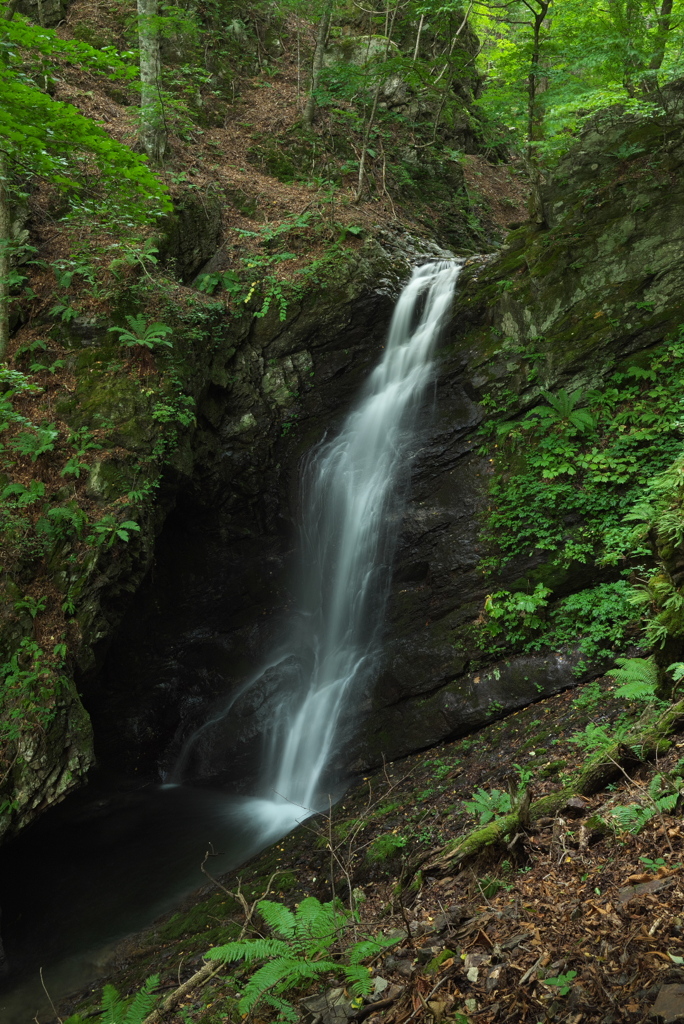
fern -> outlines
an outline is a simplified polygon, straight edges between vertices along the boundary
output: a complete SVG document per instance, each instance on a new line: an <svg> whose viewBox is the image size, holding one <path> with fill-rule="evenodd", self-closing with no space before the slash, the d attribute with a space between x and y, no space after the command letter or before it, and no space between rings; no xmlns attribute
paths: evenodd
<svg viewBox="0 0 684 1024"><path fill-rule="evenodd" d="M154 989L158 986L159 978L156 974L146 980L140 990L130 999L124 999L114 986L106 985L103 990L100 1013L99 1017L101 1024L141 1024L153 1009L158 997L154 996ZM85 1024L84 1018L77 1014L66 1019L64 1024Z"/></svg>
<svg viewBox="0 0 684 1024"><path fill-rule="evenodd" d="M512 808L512 800L508 793L495 789L488 792L481 787L473 793L472 800L463 802L469 813L479 816L481 824L485 824L496 817L510 812Z"/></svg>
<svg viewBox="0 0 684 1024"><path fill-rule="evenodd" d="M611 734L606 727L590 722L586 726L584 731L572 734L569 738L570 742L574 743L586 751L599 751L611 745L618 737L617 733Z"/></svg>
<svg viewBox="0 0 684 1024"><path fill-rule="evenodd" d="M362 939L346 951L347 962L331 958L332 947L340 941L345 931L356 919L356 915L346 911L335 901L323 904L314 897L306 897L293 912L282 905L266 900L259 901L258 910L277 938L236 941L208 950L207 959L232 963L242 959L246 964L262 963L247 981L238 1004L239 1013L247 1016L264 1003L276 1009L283 1020L297 1021L297 1014L284 995L324 974L333 973L342 974L345 983L354 995L368 995L372 986L369 971L359 963L393 944L396 939Z"/></svg>
<svg viewBox="0 0 684 1024"><path fill-rule="evenodd" d="M248 963L288 954L290 950L288 943L279 940L269 939L256 939L245 941L235 941L219 947L215 947L208 951L207 957L229 963L243 960Z"/></svg>
<svg viewBox="0 0 684 1024"><path fill-rule="evenodd" d="M617 830L620 832L630 832L633 834L638 834L644 826L657 812L654 807L645 807L639 804L634 803L627 805L618 805L612 808L610 813L617 823Z"/></svg>
<svg viewBox="0 0 684 1024"><path fill-rule="evenodd" d="M658 671L653 656L647 659L639 658L616 658L617 668L609 670L606 674L614 678L616 682L621 684L614 693L614 697L622 697L629 700L651 702L655 700L655 692L658 682Z"/></svg>
<svg viewBox="0 0 684 1024"><path fill-rule="evenodd" d="M261 915L270 929L284 938L290 939L294 936L297 922L294 914L284 905L265 900L261 900L258 905L259 911Z"/></svg>
<svg viewBox="0 0 684 1024"><path fill-rule="evenodd" d="M625 805L619 805L612 808L610 814L616 820L619 830L638 834L647 822L657 814L670 814L675 811L684 783L684 779L678 776L672 779L668 779L660 774L656 774L649 784L647 793L651 803L646 806L636 803Z"/></svg>

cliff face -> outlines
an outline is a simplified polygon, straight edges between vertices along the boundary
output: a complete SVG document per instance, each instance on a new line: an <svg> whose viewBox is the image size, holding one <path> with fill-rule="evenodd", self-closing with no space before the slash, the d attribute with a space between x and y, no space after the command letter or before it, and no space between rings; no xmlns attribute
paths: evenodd
<svg viewBox="0 0 684 1024"><path fill-rule="evenodd" d="M482 649L483 634L474 627L482 616L485 597L501 589L531 592L540 581L552 590L552 600L582 593L616 577L616 566L598 567L592 559L559 561L539 550L529 555L524 551L486 576L477 568L498 546L481 538L488 511L500 500L490 494L502 433L480 427L484 419L511 423L543 399L540 391L588 394L610 385L615 371L632 365L646 366L662 340L674 337L684 318L684 236L680 89L671 88L668 114L641 122L610 111L592 125L541 188L539 221L513 232L501 257L465 270L455 306L454 321L443 345L433 419L415 464L412 493L396 572L386 669L376 693L363 747L391 758L462 733L522 705L577 682L575 667L581 655L571 642L559 649L520 654L513 639L503 660ZM654 432L652 448L667 441L668 414L653 391L653 421L661 417L663 442ZM524 470L524 454L513 453L504 481ZM559 524L570 510L561 508L554 513ZM579 677L601 666L598 658Z"/></svg>
<svg viewBox="0 0 684 1024"><path fill-rule="evenodd" d="M624 361L638 360L675 331L681 321L684 266L676 112L659 121L634 123L615 114L592 127L540 192L543 218L516 231L500 256L471 261L463 272L451 324L442 341L433 404L416 447L410 492L395 570L383 671L374 694L363 704L366 724L355 745L357 765L377 763L481 726L493 718L585 679L608 664L606 649L587 659L576 643L541 639L534 649L514 638L492 646L481 628L485 596L501 591L530 593L540 582L549 589L551 606L616 580L615 566L597 567L594 558L561 559L542 550L520 551L484 576L481 567L497 546L483 537L499 445L496 424L517 420L548 393L602 388ZM144 768L157 758L170 765L186 735L247 678L277 640L281 608L286 607L299 463L304 453L343 417L361 381L378 357L395 297L409 266L387 237L388 258L372 242L349 281L328 289L280 326L267 319L253 325L227 366L212 371L175 508L162 535L154 569L131 608L101 673L90 673L87 692L105 757L123 749ZM238 704L222 742L234 750L231 772L247 771L257 735L273 711L268 679ZM197 770L212 775L218 770L210 752ZM103 728L114 707L119 725L115 733Z"/></svg>
<svg viewBox="0 0 684 1024"><path fill-rule="evenodd" d="M540 633L535 645L514 638L491 644L482 629L484 597L500 591L528 593L543 582L551 606L616 579L615 566L598 567L593 558L564 558L529 548L503 559L485 521L493 506L490 484L502 480L497 423L516 422L547 394L601 389L628 359L643 362L682 322L684 264L680 132L675 88L670 113L647 122L606 115L591 127L541 190L539 220L513 233L500 256L472 260L463 271L452 322L443 336L433 402L416 447L411 487L394 575L384 670L375 692L364 704L366 723L354 749L358 765L396 757L459 733L578 681L577 662L585 678L605 663L605 651L588 660L568 638L555 643ZM277 638L279 612L286 604L300 461L313 444L340 422L370 367L377 361L397 294L413 263L438 254L438 250L400 234L380 233L331 271L324 289L309 287L291 306L283 323L274 309L261 319L217 320L215 311L197 328L176 327L183 391L196 399L196 422L178 420L174 443L160 462L148 462L162 435L158 396L101 371L110 342L105 324L77 321L63 331L77 385L62 414L74 429L92 423L96 411L116 422L118 448L94 468L88 486L96 504L149 481L156 491L140 518L141 532L126 545L98 547L79 571L55 561L75 604L80 633L75 678L94 723L98 757L106 765L154 772L157 761L170 766L186 736L250 671ZM5 790L19 795L4 825L16 829L77 782L92 761L92 732L75 687L67 681L50 728L6 775ZM237 744L234 771L247 764L254 737L271 711L267 685L242 704L231 735Z"/></svg>

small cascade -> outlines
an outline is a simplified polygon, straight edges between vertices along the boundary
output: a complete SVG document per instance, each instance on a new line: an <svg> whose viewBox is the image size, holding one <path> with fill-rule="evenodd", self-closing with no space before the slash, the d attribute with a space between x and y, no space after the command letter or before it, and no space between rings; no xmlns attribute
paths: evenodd
<svg viewBox="0 0 684 1024"><path fill-rule="evenodd" d="M395 308L383 359L371 374L358 403L335 438L324 440L306 459L301 488L300 569L298 611L293 617L284 644L250 682L251 686L268 675L270 690L275 689L274 713L265 734L259 797L250 806L256 825L274 839L315 811L327 808L331 795L330 767L356 717L354 712L377 676L392 562L401 517L403 488L407 481L409 456L426 387L431 375L433 348L450 307L460 264L446 261L430 263L415 269ZM225 708L196 731L186 744L175 774L179 782L192 749L208 728L231 711L244 686Z"/></svg>

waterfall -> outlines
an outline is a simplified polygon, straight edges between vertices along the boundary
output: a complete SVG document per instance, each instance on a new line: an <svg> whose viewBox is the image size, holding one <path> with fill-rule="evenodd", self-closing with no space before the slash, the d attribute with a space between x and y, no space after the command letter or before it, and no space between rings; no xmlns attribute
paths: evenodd
<svg viewBox="0 0 684 1024"><path fill-rule="evenodd" d="M300 819L327 804L326 771L341 739L341 720L347 729L354 718L354 708L374 680L378 670L391 567L401 514L401 491L407 479L407 461L425 389L431 374L434 344L449 308L460 266L452 262L431 263L415 269L395 308L383 359L373 371L358 402L335 438L323 441L308 457L302 477L302 497L300 611L292 626L291 654L297 666L295 687L282 696L268 734L261 785L265 800L262 810L264 817Z"/></svg>
<svg viewBox="0 0 684 1024"><path fill-rule="evenodd" d="M227 716L245 689L265 680L277 695L265 734L259 797L250 802L250 813L261 834L280 835L315 811L328 807L331 764L355 718L355 709L368 693L378 671L393 556L400 522L412 444L426 386L431 376L434 345L449 309L461 264L445 260L416 268L397 301L382 359L369 378L358 401L336 437L323 440L308 456L302 473L298 609L289 625L285 642L219 713L196 731L186 745L175 774L177 780L195 743L215 722Z"/></svg>

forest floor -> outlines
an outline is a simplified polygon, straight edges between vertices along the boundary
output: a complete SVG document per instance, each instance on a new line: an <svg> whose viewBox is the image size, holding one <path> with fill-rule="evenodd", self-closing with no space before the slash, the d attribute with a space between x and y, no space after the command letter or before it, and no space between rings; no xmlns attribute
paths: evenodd
<svg viewBox="0 0 684 1024"><path fill-rule="evenodd" d="M639 714L611 696L611 680L601 680L602 698L592 705L586 686L546 699L469 736L389 765L357 783L329 816L312 818L238 872L198 891L179 911L122 944L110 962L107 979L123 992L134 990L150 973L160 973L164 995L202 967L204 951L231 937L220 929L245 919L225 893L238 891L249 904L265 895L293 907L306 896L357 901L363 934L395 936L397 945L372 964L376 1000L354 1010L331 976L319 1024L362 1019L372 1024L529 1022L558 1021L567 1024L633 1024L652 1019L677 1020L684 1011L684 838L680 811L654 811L653 776L668 777L681 788L684 738L677 735L659 759L618 774L614 783L591 798L573 798L559 816L535 820L504 845L491 848L451 873L434 867L436 852L477 825L478 817L465 806L483 788L495 802L522 780L536 798L562 786L562 777L586 760L581 744L571 740L590 723L610 731L620 716ZM240 1019L233 1006L237 983L221 973L206 986L189 991L178 1008L163 1018L171 1024L221 1024ZM618 828L611 807L641 806L645 822L637 834ZM101 982L63 1006L63 1016L96 1000ZM312 992L323 998L325 978L311 990L301 989L291 996L294 1005ZM263 1007L254 1016L254 1022L284 1019ZM309 1005L303 1018L312 1024L319 1019Z"/></svg>

